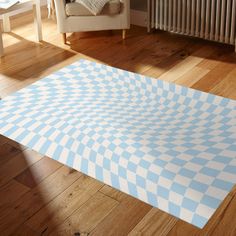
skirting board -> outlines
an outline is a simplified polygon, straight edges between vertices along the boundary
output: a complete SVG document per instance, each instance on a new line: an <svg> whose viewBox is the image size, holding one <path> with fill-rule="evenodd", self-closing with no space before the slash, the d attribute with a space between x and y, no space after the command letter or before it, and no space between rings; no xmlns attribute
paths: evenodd
<svg viewBox="0 0 236 236"><path fill-rule="evenodd" d="M144 27L147 27L147 12L143 11L135 10L131 10L131 24Z"/></svg>

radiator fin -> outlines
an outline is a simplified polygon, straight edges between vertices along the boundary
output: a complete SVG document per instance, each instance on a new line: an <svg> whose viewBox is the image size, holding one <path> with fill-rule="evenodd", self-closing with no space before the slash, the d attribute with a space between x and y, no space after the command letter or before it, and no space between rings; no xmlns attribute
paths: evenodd
<svg viewBox="0 0 236 236"><path fill-rule="evenodd" d="M149 0L149 7L150 27L152 28L164 30L191 36L199 37L205 39L235 45L236 43L236 0L166 0Z"/></svg>

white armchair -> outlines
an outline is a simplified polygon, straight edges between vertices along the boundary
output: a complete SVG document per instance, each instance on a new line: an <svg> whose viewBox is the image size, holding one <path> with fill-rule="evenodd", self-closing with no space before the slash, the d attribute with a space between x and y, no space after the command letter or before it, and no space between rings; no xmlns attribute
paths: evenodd
<svg viewBox="0 0 236 236"><path fill-rule="evenodd" d="M100 14L95 16L91 14L88 10L78 3L77 2L67 3L63 0L55 0L55 5L57 21L58 29L60 33L62 33L64 43L66 43L66 33L89 31L107 30L111 30L122 29L122 38L125 39L126 33L126 29L130 29L130 0L112 0L108 2Z"/></svg>

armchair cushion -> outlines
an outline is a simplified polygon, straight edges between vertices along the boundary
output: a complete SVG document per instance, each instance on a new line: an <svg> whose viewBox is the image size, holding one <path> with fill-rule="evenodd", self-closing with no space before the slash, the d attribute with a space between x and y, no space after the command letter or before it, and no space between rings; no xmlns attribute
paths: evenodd
<svg viewBox="0 0 236 236"><path fill-rule="evenodd" d="M73 2L69 3L66 3L65 9L67 16L94 16L88 9L81 4L77 2ZM120 0L110 0L104 7L100 14L103 15L112 15L119 14L121 10L121 4Z"/></svg>

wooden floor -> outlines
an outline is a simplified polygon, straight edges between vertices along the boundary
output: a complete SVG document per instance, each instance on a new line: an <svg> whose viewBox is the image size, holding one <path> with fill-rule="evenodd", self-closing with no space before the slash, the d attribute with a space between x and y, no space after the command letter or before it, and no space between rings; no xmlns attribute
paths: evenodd
<svg viewBox="0 0 236 236"><path fill-rule="evenodd" d="M236 188L231 192L203 230L199 229L165 213L82 174L71 170L61 164L0 136L0 236L11 235L60 235L64 236L78 234L83 235L111 236L133 235L182 236L203 235L222 236L227 235L236 236ZM4 34L5 51L6 55L0 62L0 96L4 97L33 82L81 58L99 61L116 67L173 82L207 92L230 98L236 99L236 56L232 47L160 32L153 34L147 34L145 29L134 27L130 30L126 41L121 41L121 32L105 32L72 34L68 39L69 45L64 45L57 31L55 22L45 18L46 12L44 11L43 29L44 41L39 44L34 42L32 15L28 13L13 19L13 33Z"/></svg>

